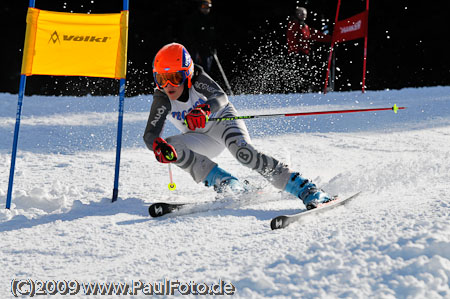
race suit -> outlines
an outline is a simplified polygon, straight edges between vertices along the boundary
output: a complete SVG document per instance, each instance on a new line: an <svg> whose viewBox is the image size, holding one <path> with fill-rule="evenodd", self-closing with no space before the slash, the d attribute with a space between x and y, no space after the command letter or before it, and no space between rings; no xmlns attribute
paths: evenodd
<svg viewBox="0 0 450 299"><path fill-rule="evenodd" d="M241 164L258 172L277 188L283 190L292 173L286 165L267 155L260 152L253 146L245 124L243 120L223 121L213 121L207 122L205 128L198 128L194 131L189 130L184 122L186 115L199 104L209 104L211 109L211 117L231 117L239 115L222 89L203 70L200 66L196 65L192 81L192 87L188 88L186 83L182 96L176 100L170 100L163 90L155 89L153 100L145 132L143 137L148 149L153 150L153 141L162 134L165 121L169 120L174 126L180 130L181 134L165 138L166 141L174 147L179 158L174 164L188 172L197 183L204 182L208 174L217 164L211 160L227 148L231 153Z"/></svg>

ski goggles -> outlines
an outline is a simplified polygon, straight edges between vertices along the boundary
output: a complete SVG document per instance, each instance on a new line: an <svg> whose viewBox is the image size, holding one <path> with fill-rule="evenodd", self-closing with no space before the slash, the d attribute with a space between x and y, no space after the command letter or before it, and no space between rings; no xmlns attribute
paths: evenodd
<svg viewBox="0 0 450 299"><path fill-rule="evenodd" d="M159 73L155 72L153 73L155 81L159 88L163 88L167 86L169 83L173 86L177 87L182 85L186 79L187 78L186 73L186 71L177 71L179 72L163 73Z"/></svg>

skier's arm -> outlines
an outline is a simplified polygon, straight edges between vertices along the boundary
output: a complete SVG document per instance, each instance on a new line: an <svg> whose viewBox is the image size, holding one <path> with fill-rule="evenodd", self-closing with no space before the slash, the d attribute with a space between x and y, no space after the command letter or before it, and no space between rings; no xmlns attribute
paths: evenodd
<svg viewBox="0 0 450 299"><path fill-rule="evenodd" d="M167 114L171 109L170 101L167 96L159 90L155 90L153 97L153 101L150 112L143 138L147 148L153 151L153 143L156 138L160 136L163 129Z"/></svg>
<svg viewBox="0 0 450 299"><path fill-rule="evenodd" d="M210 105L211 113L215 113L224 107L229 103L228 97L221 87L208 75L204 72L202 68L196 65L196 69L194 78L193 83L196 90L206 96L207 100L206 104Z"/></svg>

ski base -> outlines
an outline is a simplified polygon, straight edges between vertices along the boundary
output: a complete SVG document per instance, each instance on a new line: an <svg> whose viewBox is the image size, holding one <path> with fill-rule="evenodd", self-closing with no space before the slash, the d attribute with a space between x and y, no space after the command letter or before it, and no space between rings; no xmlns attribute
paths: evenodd
<svg viewBox="0 0 450 299"><path fill-rule="evenodd" d="M347 203L351 200L357 197L361 192L359 192L349 197L342 199L338 199L325 203L314 209L308 210L304 210L298 213L289 215L281 215L276 217L271 220L271 228L272 230L284 228L294 222L299 221L303 217L310 214L315 213L319 213L327 211L339 206L343 205Z"/></svg>

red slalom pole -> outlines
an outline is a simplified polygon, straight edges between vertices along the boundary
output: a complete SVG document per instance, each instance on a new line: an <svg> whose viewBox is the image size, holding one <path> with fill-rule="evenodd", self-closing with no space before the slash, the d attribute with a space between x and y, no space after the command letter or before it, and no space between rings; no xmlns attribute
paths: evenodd
<svg viewBox="0 0 450 299"><path fill-rule="evenodd" d="M284 113L276 114L257 115L241 116L230 117L216 118L211 118L207 121L224 121L244 119L266 118L271 117L278 117L283 116L287 117L294 116L306 116L311 115L332 114L355 113L360 112L383 111L388 110L392 110L395 114L399 110L406 109L406 107L399 107L395 104L393 107L385 108L378 108L360 109L340 110L322 111L306 112L294 113L290 113L282 114Z"/></svg>
<svg viewBox="0 0 450 299"><path fill-rule="evenodd" d="M365 90L366 70L367 58L367 53L368 35L368 26L367 24L366 31L364 38L364 51L363 68L362 87L362 91L364 94ZM369 0L366 0L366 7L367 15L368 15L369 7ZM367 17L367 23L368 21L368 16Z"/></svg>

